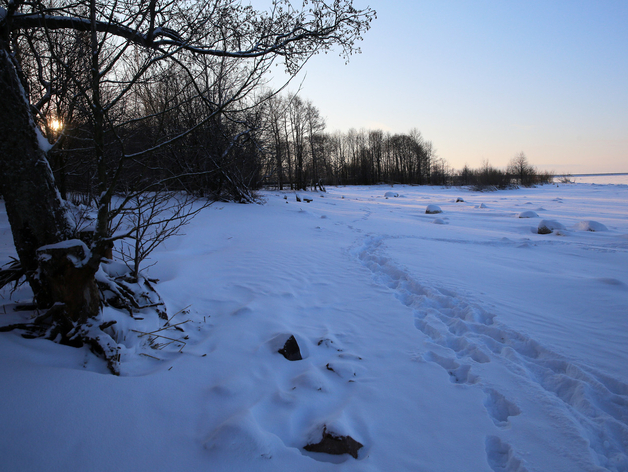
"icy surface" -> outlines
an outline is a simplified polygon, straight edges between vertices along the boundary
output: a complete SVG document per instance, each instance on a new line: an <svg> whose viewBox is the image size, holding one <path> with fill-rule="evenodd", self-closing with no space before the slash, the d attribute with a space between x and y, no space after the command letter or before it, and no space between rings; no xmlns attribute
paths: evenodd
<svg viewBox="0 0 628 472"><path fill-rule="evenodd" d="M122 352L121 378L108 375L104 363L88 352L40 340L24 340L18 332L0 333L0 452L4 470L285 471L628 471L628 186L562 185L465 195L464 202L455 203L461 189L399 187L404 198L385 199L382 187L328 188L328 193L302 193L314 201L300 204L290 192L264 191L265 205L220 204L203 211L186 229L186 236L169 240L155 255L149 276L161 279L157 286L171 314L178 313L187 340L181 352L154 349L147 358L131 343ZM357 458L304 452L304 445L319 442L324 429L337 435L347 435L364 445ZM569 230L562 236L536 234L536 221L516 218L530 209L571 229L594 220L609 231ZM17 301L32 297L24 287L11 300L5 292L2 325L25 315L11 311ZM6 215L0 207L0 251L5 261L13 252ZM291 335L297 340L303 359L290 362L277 352ZM424 208L437 203L447 216L437 224ZM134 330L139 322L120 312L116 319Z"/></svg>

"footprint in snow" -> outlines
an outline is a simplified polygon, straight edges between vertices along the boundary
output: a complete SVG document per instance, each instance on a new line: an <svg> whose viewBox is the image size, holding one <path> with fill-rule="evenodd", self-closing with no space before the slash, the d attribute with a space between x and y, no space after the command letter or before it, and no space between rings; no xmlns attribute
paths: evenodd
<svg viewBox="0 0 628 472"><path fill-rule="evenodd" d="M528 472L521 459L516 456L512 447L508 444L501 441L501 439L495 436L487 436L485 443L488 464L494 472Z"/></svg>
<svg viewBox="0 0 628 472"><path fill-rule="evenodd" d="M441 356L432 351L429 351L423 355L424 359L429 362L433 362L439 365L446 370L450 377L450 382L458 384L474 384L479 381L479 377L470 372L471 366L466 364L461 365L453 359Z"/></svg>
<svg viewBox="0 0 628 472"><path fill-rule="evenodd" d="M495 425L502 428L506 427L510 424L508 418L514 416L521 414L521 411L517 405L507 400L502 394L495 390L489 388L484 390L486 397L484 405Z"/></svg>
<svg viewBox="0 0 628 472"><path fill-rule="evenodd" d="M469 341L464 337L453 337L445 341L446 346L454 351L459 359L464 357L468 357L478 363L486 363L490 362L490 357L480 348L473 343Z"/></svg>

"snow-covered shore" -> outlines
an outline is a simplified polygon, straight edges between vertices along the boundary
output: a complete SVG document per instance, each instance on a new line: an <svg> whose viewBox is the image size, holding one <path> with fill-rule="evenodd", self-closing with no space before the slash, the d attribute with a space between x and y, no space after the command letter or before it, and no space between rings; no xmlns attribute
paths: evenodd
<svg viewBox="0 0 628 472"><path fill-rule="evenodd" d="M265 205L217 204L199 214L181 237L171 239L154 255L149 275L161 279L157 287L172 313L185 322L186 345L151 351L151 358L130 347L122 354L121 377L108 376L104 363L88 352L40 340L23 340L17 332L0 333L0 454L4 470L302 471L628 471L628 185L559 184L536 188L480 193L462 189L398 186L328 188L328 193L302 193L314 201L297 203L294 192L264 191ZM356 458L304 451L303 446L320 441L324 430L350 436L363 445ZM277 352L292 334L298 342L303 360L290 362ZM0 213L1 256L6 261L12 250L6 214ZM541 220L555 221L565 228L545 235L536 231ZM438 205L443 213L426 214L427 205ZM5 293L4 310L10 312L14 303ZM15 297L29 297L24 288Z"/></svg>

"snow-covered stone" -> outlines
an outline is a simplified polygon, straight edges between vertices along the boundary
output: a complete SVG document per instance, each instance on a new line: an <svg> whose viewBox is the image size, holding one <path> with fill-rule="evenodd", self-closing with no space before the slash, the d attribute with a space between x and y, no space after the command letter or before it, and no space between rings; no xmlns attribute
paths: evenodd
<svg viewBox="0 0 628 472"><path fill-rule="evenodd" d="M574 227L575 230L582 231L598 232L601 231L608 231L608 228L603 224L595 221L589 220L585 220L577 223Z"/></svg>
<svg viewBox="0 0 628 472"><path fill-rule="evenodd" d="M388 198L394 198L399 197L399 194L395 192L389 191L385 193L385 197Z"/></svg>
<svg viewBox="0 0 628 472"><path fill-rule="evenodd" d="M433 204L431 204L427 206L425 214L435 214L442 213L442 209L438 206Z"/></svg>
<svg viewBox="0 0 628 472"><path fill-rule="evenodd" d="M538 234L549 234L553 232L553 231L564 230L566 229L564 225L555 220L540 220L537 230Z"/></svg>
<svg viewBox="0 0 628 472"><path fill-rule="evenodd" d="M536 218L540 216L534 211L530 210L526 211L524 211L519 214L518 217L519 218Z"/></svg>

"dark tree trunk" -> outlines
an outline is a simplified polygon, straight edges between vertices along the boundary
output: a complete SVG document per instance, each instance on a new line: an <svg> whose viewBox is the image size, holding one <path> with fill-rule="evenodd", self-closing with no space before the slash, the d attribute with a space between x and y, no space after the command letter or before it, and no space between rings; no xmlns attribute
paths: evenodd
<svg viewBox="0 0 628 472"><path fill-rule="evenodd" d="M0 38L0 96L2 100L0 108L0 191L4 197L7 214L11 226L15 247L22 266L26 270L28 282L33 290L38 306L48 308L57 302L65 305L65 315L74 321L97 313L97 304L94 300L94 271L80 268L82 262L75 257L63 258L73 262L57 271L50 267L43 271L39 260L50 262L50 255L38 251L42 246L53 245L71 238L72 230L63 201L55 185L54 178L42 145L44 138L39 133L34 122L25 90L18 74L18 67L11 54L6 42ZM77 293L90 293L86 303L80 303L75 300ZM63 290L58 289L71 279L74 285ZM66 293L75 292L67 300ZM56 281L57 274L63 277Z"/></svg>

